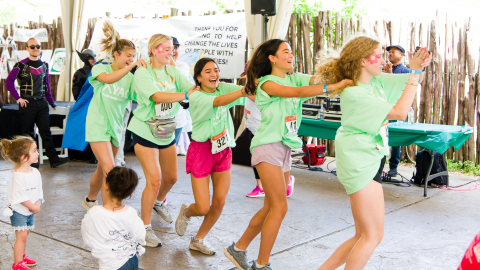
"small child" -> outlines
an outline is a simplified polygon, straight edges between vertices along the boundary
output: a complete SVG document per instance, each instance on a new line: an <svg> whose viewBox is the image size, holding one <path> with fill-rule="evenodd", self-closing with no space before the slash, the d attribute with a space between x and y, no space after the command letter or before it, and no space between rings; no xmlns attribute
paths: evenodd
<svg viewBox="0 0 480 270"><path fill-rule="evenodd" d="M101 206L93 206L87 213L82 221L81 229L84 242L86 246L92 250L91 252L93 256L99 259L99 268L102 270L138 270L138 259L137 255L140 256L146 251L141 245L145 245L145 239L146 231L143 222L138 215L135 209L126 205L121 202L132 195L138 183L138 177L135 171L131 169L123 167L114 167L107 175L102 187L106 195L106 202Z"/></svg>
<svg viewBox="0 0 480 270"><path fill-rule="evenodd" d="M37 169L31 167L31 163L37 163L39 155L35 141L31 137L23 136L18 136L12 140L2 139L0 143L1 147L1 153L4 159L13 162L15 165L13 175L7 189L7 200L8 208L5 209L4 216L10 217L12 227L16 235L16 241L14 247L14 263L11 270L30 270L29 266L34 266L37 264L35 260L31 259L25 254L26 242L30 230L34 228L34 215L40 211L43 200L43 195L41 175Z"/></svg>

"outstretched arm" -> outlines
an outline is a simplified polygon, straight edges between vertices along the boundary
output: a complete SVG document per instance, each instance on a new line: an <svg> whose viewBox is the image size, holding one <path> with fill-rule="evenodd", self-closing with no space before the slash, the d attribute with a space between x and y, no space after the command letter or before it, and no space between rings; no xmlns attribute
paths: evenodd
<svg viewBox="0 0 480 270"><path fill-rule="evenodd" d="M288 98L293 97L299 97L301 98L306 97L310 97L323 94L325 93L324 88L323 90L324 85L317 85L294 87L288 86L284 86L276 83L272 81L267 81L261 85L261 89L271 96L284 97ZM330 92L345 85L352 80L345 79L337 83L327 85L327 92ZM314 78L313 76L311 80Z"/></svg>
<svg viewBox="0 0 480 270"><path fill-rule="evenodd" d="M149 97L153 100L158 103L173 103L185 100L185 93L175 93L161 92L157 92L151 96ZM187 99L193 92L201 90L199 86L193 86L187 93Z"/></svg>
<svg viewBox="0 0 480 270"><path fill-rule="evenodd" d="M233 102L239 98L247 96L244 90L244 88L241 89L227 94L226 94L216 97L213 102L213 107L218 107L227 105Z"/></svg>

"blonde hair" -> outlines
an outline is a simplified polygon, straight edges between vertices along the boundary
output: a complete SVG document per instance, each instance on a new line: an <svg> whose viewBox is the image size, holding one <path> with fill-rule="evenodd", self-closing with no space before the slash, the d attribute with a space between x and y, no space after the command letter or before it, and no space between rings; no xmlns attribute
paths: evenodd
<svg viewBox="0 0 480 270"><path fill-rule="evenodd" d="M31 137L27 136L16 136L13 140L4 139L0 140L1 154L4 159L15 163L15 168L20 167L22 158L24 155L28 160L30 149L32 144L35 144L35 141Z"/></svg>
<svg viewBox="0 0 480 270"><path fill-rule="evenodd" d="M321 53L317 56L318 62L315 67L315 75L319 75L321 84L333 84L339 82L344 79L349 79L353 81L353 83L334 91L328 93L329 96L334 96L340 94L346 87L355 86L357 83L361 74L361 58L368 58L374 51L380 43L377 38L378 37L363 35L355 37L346 43L342 48L340 54L333 52L324 57Z"/></svg>
<svg viewBox="0 0 480 270"><path fill-rule="evenodd" d="M105 20L103 27L103 31L106 38L102 38L100 44L102 45L101 49L106 52L112 56L113 56L115 51L120 54L127 49L132 49L136 50L135 44L131 41L127 39L121 39L119 34L114 28L113 24L109 20Z"/></svg>
<svg viewBox="0 0 480 270"><path fill-rule="evenodd" d="M150 65L152 63L152 59L154 55L153 56L152 49L155 48L156 48L161 44L169 40L173 40L174 39L170 36L162 34L155 34L149 39L148 46L148 55L150 60L149 61ZM168 71L165 65L165 70L171 79L172 84L174 81L174 77L168 73Z"/></svg>

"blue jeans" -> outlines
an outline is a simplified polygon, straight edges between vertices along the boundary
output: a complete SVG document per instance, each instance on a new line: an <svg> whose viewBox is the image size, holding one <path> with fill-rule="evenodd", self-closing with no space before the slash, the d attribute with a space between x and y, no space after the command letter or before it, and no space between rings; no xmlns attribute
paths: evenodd
<svg viewBox="0 0 480 270"><path fill-rule="evenodd" d="M390 159L389 160L389 166L390 170L396 170L400 162L401 156L401 147L399 146L392 146L391 155ZM389 120L389 123L393 123L397 122L397 120Z"/></svg>
<svg viewBox="0 0 480 270"><path fill-rule="evenodd" d="M32 230L34 227L34 214L32 213L31 215L27 216L21 214L15 211L13 211L13 215L11 216L10 217L11 224L14 230L14 231L27 230Z"/></svg>
<svg viewBox="0 0 480 270"><path fill-rule="evenodd" d="M178 145L180 137L179 137L181 133L183 128L179 128L175 129L175 144Z"/></svg>
<svg viewBox="0 0 480 270"><path fill-rule="evenodd" d="M136 255L131 258L121 267L117 270L139 270L138 259Z"/></svg>

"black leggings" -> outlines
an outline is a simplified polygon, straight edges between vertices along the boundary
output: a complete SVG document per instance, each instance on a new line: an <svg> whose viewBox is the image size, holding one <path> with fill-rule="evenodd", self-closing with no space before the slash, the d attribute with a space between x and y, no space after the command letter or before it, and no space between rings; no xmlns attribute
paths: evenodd
<svg viewBox="0 0 480 270"><path fill-rule="evenodd" d="M247 128L245 128L245 132L247 132L249 137L250 142L250 144L254 136L252 132ZM260 177L258 173L258 172L254 166L253 169L255 176L256 179L260 179ZM250 154L250 160L251 158L251 152ZM250 148L250 145L249 146Z"/></svg>

